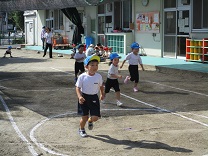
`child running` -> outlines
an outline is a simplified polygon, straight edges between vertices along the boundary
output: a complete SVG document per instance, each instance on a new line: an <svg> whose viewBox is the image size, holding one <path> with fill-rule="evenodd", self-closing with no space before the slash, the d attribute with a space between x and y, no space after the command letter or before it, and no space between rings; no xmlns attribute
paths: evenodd
<svg viewBox="0 0 208 156"><path fill-rule="evenodd" d="M75 85L76 85L76 91L78 98L78 103L81 107L82 113L82 117L80 121L79 135L82 137L86 137L87 135L86 131L85 130L85 125L88 120L88 129L91 130L93 129L93 122L97 121L100 116L101 118L100 111L100 104L98 96L98 92L100 91L100 99L103 100L104 98L104 93L103 80L101 75L97 73L98 69L98 65L100 61L100 57L98 56L92 55L90 56L89 56L84 60L84 64L87 71L79 76L77 81Z"/></svg>
<svg viewBox="0 0 208 156"><path fill-rule="evenodd" d="M113 87L115 91L116 95L117 102L117 106L121 106L123 104L120 101L120 90L118 80L119 77L121 80L122 76L120 74L119 76L118 65L120 56L116 53L111 53L110 55L110 59L111 61L109 65L110 65L110 67L108 71L107 79L105 85L105 97L108 92L109 94L110 89ZM104 101L101 102L104 103Z"/></svg>
<svg viewBox="0 0 208 156"><path fill-rule="evenodd" d="M130 76L126 76L125 80L124 81L125 85L130 79L130 81L134 81L134 86L133 90L134 92L138 92L138 87L137 87L139 80L139 74L138 65L139 63L141 67L144 72L144 69L140 55L138 54L139 50L140 47L138 43L135 42L131 44L132 52L128 54L120 67L121 68L122 68L126 60L128 60L129 64L128 71L129 69Z"/></svg>
<svg viewBox="0 0 208 156"><path fill-rule="evenodd" d="M83 46L82 44L78 46L78 51L79 52L75 53L74 57L75 61L74 71L75 69L75 81L74 79L75 83L76 83L79 72L80 74L84 72L85 71L84 66L84 60L86 57L85 53L83 53L84 49L84 44Z"/></svg>

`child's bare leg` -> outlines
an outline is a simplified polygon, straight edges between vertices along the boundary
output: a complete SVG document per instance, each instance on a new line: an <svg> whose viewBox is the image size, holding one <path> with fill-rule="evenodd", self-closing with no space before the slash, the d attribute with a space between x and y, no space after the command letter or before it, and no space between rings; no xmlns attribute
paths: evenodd
<svg viewBox="0 0 208 156"><path fill-rule="evenodd" d="M91 116L88 120L88 122L96 122L98 120L98 116Z"/></svg>
<svg viewBox="0 0 208 156"><path fill-rule="evenodd" d="M89 117L87 116L82 116L81 120L80 121L80 129L84 129L85 125L88 120Z"/></svg>
<svg viewBox="0 0 208 156"><path fill-rule="evenodd" d="M119 102L120 100L120 91L116 92L116 98Z"/></svg>
<svg viewBox="0 0 208 156"><path fill-rule="evenodd" d="M138 83L134 83L134 87L137 87Z"/></svg>

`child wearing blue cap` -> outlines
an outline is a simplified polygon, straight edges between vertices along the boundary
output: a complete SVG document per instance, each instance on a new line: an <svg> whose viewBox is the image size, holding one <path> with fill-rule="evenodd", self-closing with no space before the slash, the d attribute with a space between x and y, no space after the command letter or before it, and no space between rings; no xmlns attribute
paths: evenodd
<svg viewBox="0 0 208 156"><path fill-rule="evenodd" d="M121 106L122 104L122 102L120 102L120 91L118 79L119 77L121 80L122 76L120 74L119 76L118 65L120 56L116 53L111 53L110 55L110 59L111 61L109 65L110 65L110 67L108 71L107 79L105 85L105 97L108 92L109 94L110 89L113 88L114 88L116 95L117 102L117 106ZM104 101L101 102L104 103Z"/></svg>
<svg viewBox="0 0 208 156"><path fill-rule="evenodd" d="M129 69L130 76L126 76L125 80L124 81L125 85L130 79L130 81L134 81L134 86L133 90L134 92L138 92L138 87L137 87L139 80L139 69L138 65L139 63L141 67L144 72L144 69L140 55L138 54L139 50L140 47L138 43L135 42L131 44L132 52L127 55L120 68L122 68L124 63L125 63L127 59L129 63L128 71Z"/></svg>
<svg viewBox="0 0 208 156"><path fill-rule="evenodd" d="M11 53L13 53L11 51L12 47L10 46L9 45L3 57L5 58L7 54L10 54L10 57L12 57Z"/></svg>
<svg viewBox="0 0 208 156"><path fill-rule="evenodd" d="M93 129L93 122L97 121L100 116L101 118L100 111L100 104L98 96L98 92L100 92L100 99L103 100L104 98L104 92L103 81L102 77L98 72L97 74L98 69L98 65L100 61L100 57L95 55L92 55L87 57L84 61L85 68L88 70L79 76L77 81L75 85L76 87L76 92L78 99L78 105L80 105L82 113L82 117L80 121L79 135L82 137L86 137L87 135L86 131L85 130L85 125L88 120L88 129L91 130Z"/></svg>

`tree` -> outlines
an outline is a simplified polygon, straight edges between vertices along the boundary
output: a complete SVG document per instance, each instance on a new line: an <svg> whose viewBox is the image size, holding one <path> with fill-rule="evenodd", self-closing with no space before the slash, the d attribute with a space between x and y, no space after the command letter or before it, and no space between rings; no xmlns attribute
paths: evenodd
<svg viewBox="0 0 208 156"><path fill-rule="evenodd" d="M25 31L24 30L24 15L23 17L24 12L22 11L12 11L14 12L9 12L8 14L8 18L9 22L15 26L16 26L17 30Z"/></svg>

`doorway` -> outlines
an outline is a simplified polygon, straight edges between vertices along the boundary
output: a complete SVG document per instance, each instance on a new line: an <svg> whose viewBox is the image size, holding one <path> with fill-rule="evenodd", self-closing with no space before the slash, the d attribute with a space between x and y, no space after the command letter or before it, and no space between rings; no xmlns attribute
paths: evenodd
<svg viewBox="0 0 208 156"><path fill-rule="evenodd" d="M190 33L190 2L184 3L183 1L179 0L169 0L165 1L164 2L164 7L168 7L164 9L164 46L163 57L177 58L181 58L180 57L184 58L186 53L186 38L188 38Z"/></svg>
<svg viewBox="0 0 208 156"><path fill-rule="evenodd" d="M30 45L34 45L34 28L33 21L29 22L26 22L26 44Z"/></svg>

